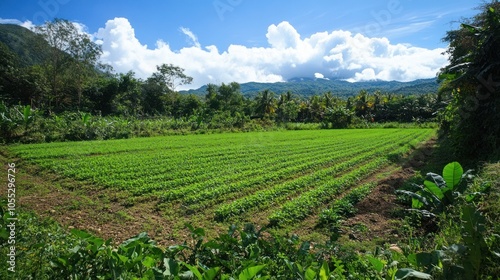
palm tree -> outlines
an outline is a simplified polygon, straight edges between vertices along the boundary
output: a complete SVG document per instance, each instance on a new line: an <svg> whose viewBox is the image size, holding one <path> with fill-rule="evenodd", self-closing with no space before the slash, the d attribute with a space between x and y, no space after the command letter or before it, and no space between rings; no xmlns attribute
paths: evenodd
<svg viewBox="0 0 500 280"><path fill-rule="evenodd" d="M369 107L368 100L368 94L366 90L361 90L355 98L355 105L354 103L355 111L357 116L364 116L367 114Z"/></svg>
<svg viewBox="0 0 500 280"><path fill-rule="evenodd" d="M276 108L276 100L273 92L266 89L262 92L259 92L259 93L256 98L256 112L260 117L271 116L275 114Z"/></svg>

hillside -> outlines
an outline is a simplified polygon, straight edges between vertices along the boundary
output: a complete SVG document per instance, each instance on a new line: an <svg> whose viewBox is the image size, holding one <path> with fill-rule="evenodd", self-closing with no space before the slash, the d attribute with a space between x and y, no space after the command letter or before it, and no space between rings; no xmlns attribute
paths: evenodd
<svg viewBox="0 0 500 280"><path fill-rule="evenodd" d="M34 65L37 64L41 64L47 57L50 49L45 40L28 29L18 25L10 24L0 24L0 43L4 44L14 53L18 56L18 61L21 67Z"/></svg>
<svg viewBox="0 0 500 280"><path fill-rule="evenodd" d="M385 81L375 81L351 83L346 81L340 80L313 79L309 78L295 78L286 82L272 83L262 83L252 82L240 84L242 93L248 97L255 96L257 93L266 89L278 94L284 93L289 91L294 94L302 96L308 96L321 94L330 91L335 95L339 97L346 97L355 95L362 89L372 92L379 90L384 93L393 93L406 95L417 94L433 93L437 92L439 85L435 79L423 79L409 82ZM202 96L206 95L206 85L198 89L180 92Z"/></svg>

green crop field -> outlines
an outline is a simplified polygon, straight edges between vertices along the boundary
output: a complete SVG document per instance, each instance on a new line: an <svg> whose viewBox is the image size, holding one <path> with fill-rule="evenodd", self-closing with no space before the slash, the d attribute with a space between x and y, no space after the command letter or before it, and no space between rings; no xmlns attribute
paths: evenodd
<svg viewBox="0 0 500 280"><path fill-rule="evenodd" d="M323 130L238 133L140 138L122 140L55 143L11 146L10 150L25 160L57 174L104 189L127 192L131 197L147 196L156 198L159 204L172 208L169 213L181 217L195 217L203 214L201 219L214 222L237 221L258 216L260 220L276 224L291 224L317 213L340 195L344 195L366 183L367 179L371 177L419 143L428 139L434 135L434 129L359 129L355 130Z"/></svg>

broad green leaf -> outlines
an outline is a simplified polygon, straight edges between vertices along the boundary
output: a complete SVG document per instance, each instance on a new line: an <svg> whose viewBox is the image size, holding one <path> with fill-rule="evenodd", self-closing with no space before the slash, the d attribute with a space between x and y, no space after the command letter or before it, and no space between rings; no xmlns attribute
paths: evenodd
<svg viewBox="0 0 500 280"><path fill-rule="evenodd" d="M92 235L84 231L82 231L77 229L73 229L72 228L71 233L77 237L82 239L86 239L92 236Z"/></svg>
<svg viewBox="0 0 500 280"><path fill-rule="evenodd" d="M303 242L301 245L298 253L300 254L298 255L304 255L308 254L308 253L310 249L310 242L306 241L307 242Z"/></svg>
<svg viewBox="0 0 500 280"><path fill-rule="evenodd" d="M432 253L423 252L415 254L417 267L427 267L432 264L436 261L433 254Z"/></svg>
<svg viewBox="0 0 500 280"><path fill-rule="evenodd" d="M203 276L203 280L211 280L215 279L217 275L220 270L219 266L214 268L212 268L204 272Z"/></svg>
<svg viewBox="0 0 500 280"><path fill-rule="evenodd" d="M114 254L112 255L116 258L117 258L124 264L128 262L129 258L123 255L116 253L118 252L113 252Z"/></svg>
<svg viewBox="0 0 500 280"><path fill-rule="evenodd" d="M317 273L310 267L306 270L305 277L305 279L308 280L315 280L316 278Z"/></svg>
<svg viewBox="0 0 500 280"><path fill-rule="evenodd" d="M426 198L421 195L411 191L401 190L397 190L396 193L406 195L412 198L412 208L418 209L422 207L423 205L427 205L429 204Z"/></svg>
<svg viewBox="0 0 500 280"><path fill-rule="evenodd" d="M418 266L417 260L416 253L412 253L407 256L407 261L413 266Z"/></svg>
<svg viewBox="0 0 500 280"><path fill-rule="evenodd" d="M239 280L249 280L256 276L265 266L266 265L257 265L259 266L255 266L244 269L239 275Z"/></svg>
<svg viewBox="0 0 500 280"><path fill-rule="evenodd" d="M23 109L24 109L23 112L23 116L25 124L26 126L29 123L31 115L31 109L30 105L26 105Z"/></svg>
<svg viewBox="0 0 500 280"><path fill-rule="evenodd" d="M419 209L425 204L420 201L420 200L413 198L412 199L412 208L417 209Z"/></svg>
<svg viewBox="0 0 500 280"><path fill-rule="evenodd" d="M441 188L446 187L446 183L444 178L441 176L437 174L430 172L426 174L426 180L429 181L433 182L435 184L439 187Z"/></svg>
<svg viewBox="0 0 500 280"><path fill-rule="evenodd" d="M202 280L203 278L202 274L200 272L196 266L192 266L186 263L183 263L183 265L187 267L189 270L198 280Z"/></svg>
<svg viewBox="0 0 500 280"><path fill-rule="evenodd" d="M420 279L432 279L432 277L430 274L419 272L409 268L401 268L403 269L398 269L398 270L395 275L395 280L404 279L410 278L413 277Z"/></svg>
<svg viewBox="0 0 500 280"><path fill-rule="evenodd" d="M321 280L327 280L329 279L330 271L328 264L326 261L324 261L320 269L319 276Z"/></svg>
<svg viewBox="0 0 500 280"><path fill-rule="evenodd" d="M205 232L203 228L196 228L193 232L193 234L195 234L200 237L201 237L205 236Z"/></svg>
<svg viewBox="0 0 500 280"><path fill-rule="evenodd" d="M446 165L443 170L443 177L446 182L446 186L451 189L455 189L454 188L460 181L463 173L463 169L461 165L457 162L453 162Z"/></svg>
<svg viewBox="0 0 500 280"><path fill-rule="evenodd" d="M444 195L443 191L433 182L426 180L425 179L424 184L425 186L427 190L428 190L437 197L441 200L442 198L443 200Z"/></svg>
<svg viewBox="0 0 500 280"><path fill-rule="evenodd" d="M385 265L383 261L375 257L371 256L367 256L367 258L372 265L375 269L377 272L381 273Z"/></svg>
<svg viewBox="0 0 500 280"><path fill-rule="evenodd" d="M164 264L165 270L163 273L163 275L168 276L178 276L179 270L179 265L177 261L173 259L167 258L164 259Z"/></svg>
<svg viewBox="0 0 500 280"><path fill-rule="evenodd" d="M142 262L143 265L147 268L151 268L155 266L156 262L154 259L149 256L146 256Z"/></svg>

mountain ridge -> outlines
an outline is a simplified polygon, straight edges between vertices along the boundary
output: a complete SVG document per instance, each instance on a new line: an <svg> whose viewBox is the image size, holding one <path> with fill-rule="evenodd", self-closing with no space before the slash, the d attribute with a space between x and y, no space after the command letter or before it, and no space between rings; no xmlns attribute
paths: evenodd
<svg viewBox="0 0 500 280"><path fill-rule="evenodd" d="M372 81L356 82L352 83L344 80L333 80L301 77L297 77L284 82L268 83L256 82L240 83L240 92L247 97L252 97L265 90L269 90L277 94L285 93L289 91L293 94L306 97L330 92L339 97L348 97L358 94L360 90L365 90L371 93L378 90L384 93L390 93L408 95L414 95L430 93L436 93L439 88L439 84L436 78L414 80L409 82L389 81ZM197 89L180 91L180 93L204 96L206 93L207 84Z"/></svg>

